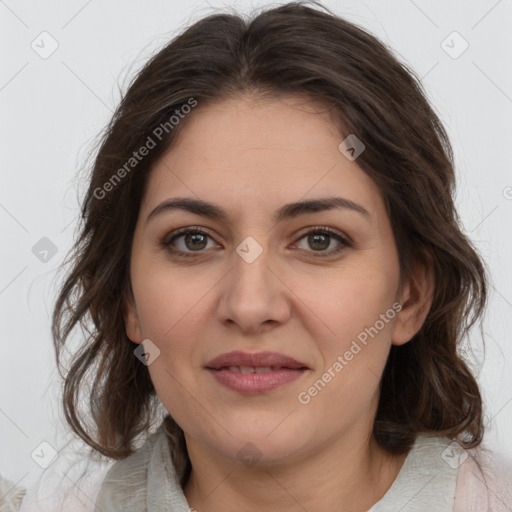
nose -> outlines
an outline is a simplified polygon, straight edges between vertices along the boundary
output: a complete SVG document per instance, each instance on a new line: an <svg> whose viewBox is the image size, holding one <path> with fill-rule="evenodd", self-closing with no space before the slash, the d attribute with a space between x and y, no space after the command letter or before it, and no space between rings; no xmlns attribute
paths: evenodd
<svg viewBox="0 0 512 512"><path fill-rule="evenodd" d="M277 264L266 248L255 260L243 257L243 252L233 254L233 268L220 283L221 291L217 311L219 321L231 327L237 326L237 328L245 333L254 334L272 329L285 322L291 317L291 303L290 296L291 292L280 273Z"/></svg>

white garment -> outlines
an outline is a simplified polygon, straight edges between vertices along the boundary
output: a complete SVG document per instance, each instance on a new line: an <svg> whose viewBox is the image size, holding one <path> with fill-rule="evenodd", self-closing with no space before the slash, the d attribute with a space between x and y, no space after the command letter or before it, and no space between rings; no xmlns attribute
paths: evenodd
<svg viewBox="0 0 512 512"><path fill-rule="evenodd" d="M480 447L465 451L456 443L447 438L419 435L394 482L385 495L367 512L512 512L512 461L500 460L497 455ZM94 468L90 466L85 479L81 479L71 489L67 486L67 498L63 498L63 490L48 492L46 501L38 501L37 492L27 493L19 512L190 512L190 508L180 485L172 462L163 423L157 431L150 435L142 447L126 459L108 465L97 463Z"/></svg>
<svg viewBox="0 0 512 512"><path fill-rule="evenodd" d="M23 497L26 493L26 489L22 487L17 486L12 482L4 478L0 475L0 512L14 512L18 511L22 501Z"/></svg>

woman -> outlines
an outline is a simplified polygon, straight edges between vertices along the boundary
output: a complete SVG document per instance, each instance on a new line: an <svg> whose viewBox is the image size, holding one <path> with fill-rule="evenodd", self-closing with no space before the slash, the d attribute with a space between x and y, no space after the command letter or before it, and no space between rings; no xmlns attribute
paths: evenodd
<svg viewBox="0 0 512 512"><path fill-rule="evenodd" d="M70 426L92 449L116 461L94 491L94 511L254 511L454 511L511 510L511 469L481 447L484 430L480 389L457 347L486 308L486 272L481 259L460 228L453 201L455 183L451 146L415 75L371 34L328 12L292 3L262 12L249 23L234 15L213 15L194 24L152 58L134 80L110 123L97 157L83 208L83 227L70 260L72 267L55 306L53 333L58 356L76 325L88 325L90 334L66 375L63 406ZM87 395L95 428L88 426L77 404L89 372L95 373ZM159 404L165 408L165 418L152 433Z"/></svg>

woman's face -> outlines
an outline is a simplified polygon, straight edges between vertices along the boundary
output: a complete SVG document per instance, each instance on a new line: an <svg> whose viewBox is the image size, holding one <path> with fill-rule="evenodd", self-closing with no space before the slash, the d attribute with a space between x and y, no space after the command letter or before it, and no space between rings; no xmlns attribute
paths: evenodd
<svg viewBox="0 0 512 512"><path fill-rule="evenodd" d="M369 437L379 396L379 382L391 344L406 343L419 327L401 320L409 309L400 307L409 296L409 284L400 291L398 255L386 209L375 182L338 148L343 139L327 116L299 103L298 97L272 101L246 96L202 107L200 103L187 120L175 144L153 168L138 219L132 246L131 278L134 300L125 314L127 334L135 343L143 342L150 357L148 369L161 402L184 431L189 444L232 459L262 461L292 460L332 445L335 439ZM205 213L193 212L184 207L156 207L176 198L212 204ZM328 199L342 198L333 208L284 207L291 204ZM175 233L184 227L198 229L198 233ZM224 219L212 214L221 211Z"/></svg>

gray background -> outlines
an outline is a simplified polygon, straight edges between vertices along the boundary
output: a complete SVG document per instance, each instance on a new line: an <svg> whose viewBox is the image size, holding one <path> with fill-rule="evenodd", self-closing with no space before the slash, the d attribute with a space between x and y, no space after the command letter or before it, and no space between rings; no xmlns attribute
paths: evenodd
<svg viewBox="0 0 512 512"><path fill-rule="evenodd" d="M27 488L41 475L42 469L31 455L51 451L43 441L60 450L66 438L58 401L59 387L50 334L50 316L56 289L56 270L72 244L78 211L78 199L85 189L86 179L77 177L97 135L108 121L120 97L119 89L149 57L185 25L226 5L242 11L286 2L148 1L95 0L46 1L0 0L0 37L2 57L0 72L1 152L0 228L2 235L0 275L0 316L2 356L0 360L0 474ZM324 1L331 10L368 29L397 51L420 77L451 138L455 150L458 180L457 203L463 226L477 246L492 272L491 295L484 328L486 334L485 361L478 375L487 405L486 416L490 426L485 439L490 447L512 458L512 344L510 338L512 303L511 243L512 181L510 156L512 99L512 0L468 1L382 0ZM476 356L482 362L484 354L477 329L472 334ZM59 47L48 56L53 44Z"/></svg>

